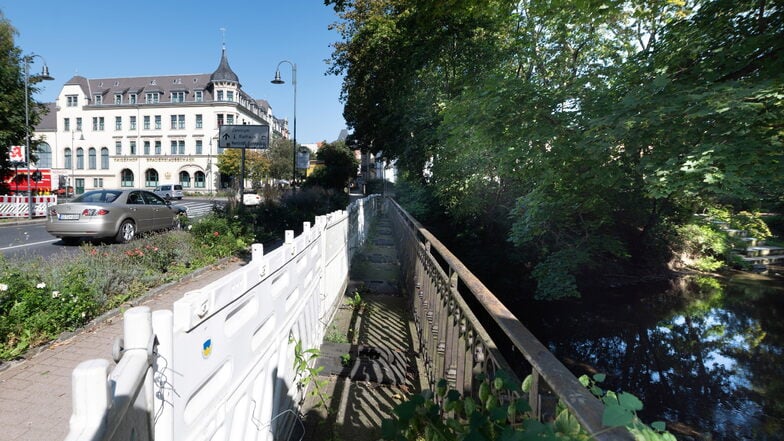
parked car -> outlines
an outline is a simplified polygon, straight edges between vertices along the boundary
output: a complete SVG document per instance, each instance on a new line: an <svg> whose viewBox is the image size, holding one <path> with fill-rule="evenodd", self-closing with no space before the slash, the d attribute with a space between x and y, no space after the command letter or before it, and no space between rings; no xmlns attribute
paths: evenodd
<svg viewBox="0 0 784 441"><path fill-rule="evenodd" d="M46 230L54 236L60 238L67 244L75 243L82 238L111 238L120 243L126 243L140 233L175 228L181 224L181 216L188 211L185 207L173 205L158 195L146 190L128 189L114 190L103 189L85 192L69 202L58 204L49 208Z"/></svg>
<svg viewBox="0 0 784 441"><path fill-rule="evenodd" d="M175 199L180 200L184 197L182 186L178 184L164 184L156 187L153 191L156 194L166 199Z"/></svg>
<svg viewBox="0 0 784 441"><path fill-rule="evenodd" d="M247 206L253 206L261 204L262 200L262 196L253 191L249 190L242 193L242 203Z"/></svg>

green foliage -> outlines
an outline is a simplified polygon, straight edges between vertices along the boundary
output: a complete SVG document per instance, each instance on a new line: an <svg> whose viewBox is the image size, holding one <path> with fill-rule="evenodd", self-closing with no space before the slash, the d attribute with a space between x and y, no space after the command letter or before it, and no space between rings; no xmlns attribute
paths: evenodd
<svg viewBox="0 0 784 441"><path fill-rule="evenodd" d="M341 365L345 367L350 365L352 360L352 358L350 354L346 353L347 354L342 354L340 357L341 361Z"/></svg>
<svg viewBox="0 0 784 441"><path fill-rule="evenodd" d="M734 212L781 204L784 102L780 43L784 38L784 14L768 2L695 1L605 2L599 7L590 3L515 2L509 1L426 3L414 1L348 2L328 1L344 21L335 26L344 39L334 47L332 71L344 74L345 116L360 149L384 152L416 187L406 188L416 217L426 219L436 211L440 221L454 226L454 236L509 238L522 265L538 268L537 280L546 292L573 293L574 282L591 270L668 263L681 237L676 229L703 207L727 203ZM558 252L577 255L578 251L593 268L577 265L559 268L552 256ZM755 221L744 224L764 236L766 230Z"/></svg>
<svg viewBox="0 0 784 441"><path fill-rule="evenodd" d="M245 179L249 180L256 185L263 181L269 175L270 165L270 160L266 154L257 150L251 149L246 149L245 154ZM221 173L226 175L235 176L238 183L241 170L242 154L242 149L234 148L228 148L218 155L217 160L217 165Z"/></svg>
<svg viewBox="0 0 784 441"><path fill-rule="evenodd" d="M540 439L563 440L589 440L593 437L583 430L576 418L560 402L553 421L543 422L533 419L528 402L522 397L527 395L530 384L530 376L521 384L504 372L500 372L495 379L482 379L475 397L463 396L455 390L448 390L446 380L439 381L435 391L415 395L394 409L394 418L382 422L382 435L384 439L397 441L410 440L463 440L474 439L529 440ZM639 440L675 441L674 437L666 431L663 423L657 422L648 427L636 417L636 412L642 409L642 402L631 394L606 392L596 385L605 378L602 374L598 374L592 379L584 376L579 380L605 403L603 423L609 429L616 427L626 427Z"/></svg>
<svg viewBox="0 0 784 441"><path fill-rule="evenodd" d="M317 348L303 349L301 340L293 341L289 342L295 343L294 350L294 362L293 367L295 371L295 378L298 382L299 387L304 388L312 387L308 393L310 396L317 397L319 401L318 406L322 406L329 412L329 395L322 389L328 384L328 380L319 378L319 374L324 370L324 366L312 367L321 352Z"/></svg>
<svg viewBox="0 0 784 441"><path fill-rule="evenodd" d="M190 233L205 251L208 255L221 258L229 256L236 252L247 248L254 240L253 234L247 230L245 224L241 222L237 222L228 217L215 214L211 214L203 218L198 222L192 226Z"/></svg>
<svg viewBox="0 0 784 441"><path fill-rule="evenodd" d="M353 296L349 297L348 302L354 311L360 311L365 308L367 304L362 298L359 291L355 291Z"/></svg>
<svg viewBox="0 0 784 441"><path fill-rule="evenodd" d="M346 147L345 142L340 141L333 143L326 143L319 148L316 154L316 159L323 163L316 167L313 173L307 178L305 186L318 186L327 189L342 191L357 174L359 163L353 152Z"/></svg>
<svg viewBox="0 0 784 441"><path fill-rule="evenodd" d="M348 337L345 333L338 329L334 322L328 327L325 335L324 340L328 342L337 343L349 343Z"/></svg>

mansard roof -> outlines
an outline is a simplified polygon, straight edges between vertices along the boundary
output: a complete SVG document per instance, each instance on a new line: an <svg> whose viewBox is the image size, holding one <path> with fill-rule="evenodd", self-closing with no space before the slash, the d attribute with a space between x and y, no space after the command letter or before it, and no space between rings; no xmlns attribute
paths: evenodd
<svg viewBox="0 0 784 441"><path fill-rule="evenodd" d="M238 87L240 87L239 80L237 75L230 67L227 60L225 48L223 48L220 63L217 69L210 77L210 82L231 82L236 83Z"/></svg>

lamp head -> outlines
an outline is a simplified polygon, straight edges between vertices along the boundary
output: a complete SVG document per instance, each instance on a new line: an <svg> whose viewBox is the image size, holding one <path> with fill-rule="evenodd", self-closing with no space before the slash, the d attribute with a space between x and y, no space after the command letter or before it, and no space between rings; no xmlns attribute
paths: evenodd
<svg viewBox="0 0 784 441"><path fill-rule="evenodd" d="M276 70L275 77L271 82L273 84L285 84L285 83L281 78L280 71L278 70Z"/></svg>
<svg viewBox="0 0 784 441"><path fill-rule="evenodd" d="M37 77L40 80L54 80L54 76L53 78L49 73L48 65L44 64L43 66L41 75Z"/></svg>

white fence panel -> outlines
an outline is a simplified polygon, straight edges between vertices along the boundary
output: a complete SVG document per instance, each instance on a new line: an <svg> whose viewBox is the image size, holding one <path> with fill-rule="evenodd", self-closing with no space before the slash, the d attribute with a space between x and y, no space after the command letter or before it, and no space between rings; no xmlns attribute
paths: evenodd
<svg viewBox="0 0 784 441"><path fill-rule="evenodd" d="M251 263L197 290L188 293L174 303L172 311L165 310L152 313L145 307L131 309L126 314L125 338L128 344L118 365L109 376L109 361L93 360L82 363L74 372L73 400L74 408L68 440L153 439L167 441L275 440L289 438L298 421L297 411L305 392L298 386L294 366L294 345L299 341L304 350L320 346L325 330L338 306L347 283L350 257L365 240L371 216L376 214L380 201L372 197L355 202L348 209L317 217L314 224L303 223L303 234L296 237L287 230L283 246L265 255L261 245L253 245Z"/></svg>

